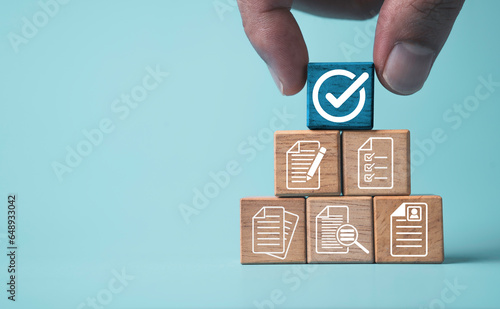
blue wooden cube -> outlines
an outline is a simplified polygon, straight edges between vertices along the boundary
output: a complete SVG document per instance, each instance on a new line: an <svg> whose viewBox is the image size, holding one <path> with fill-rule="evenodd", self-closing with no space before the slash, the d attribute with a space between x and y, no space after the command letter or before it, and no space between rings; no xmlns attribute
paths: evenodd
<svg viewBox="0 0 500 309"><path fill-rule="evenodd" d="M309 129L325 129L346 130L353 129L364 130L373 128L373 103L374 81L374 63L356 62L354 63L309 63L307 74L307 125Z"/></svg>

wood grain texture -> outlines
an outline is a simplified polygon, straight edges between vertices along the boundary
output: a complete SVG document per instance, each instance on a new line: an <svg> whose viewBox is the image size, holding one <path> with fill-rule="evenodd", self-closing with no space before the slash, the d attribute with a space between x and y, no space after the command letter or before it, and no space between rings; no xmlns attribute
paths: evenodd
<svg viewBox="0 0 500 309"><path fill-rule="evenodd" d="M343 131L342 137L343 179L343 191L344 195L362 195L366 196L395 195L409 195L411 192L410 149L410 132L407 130L373 130L369 131ZM391 153L391 143L393 161L384 159L388 152ZM388 175L388 179L381 179Z"/></svg>
<svg viewBox="0 0 500 309"><path fill-rule="evenodd" d="M343 197L311 197L307 199L306 204L307 228L307 259L308 263L374 263L373 232L373 214L372 197ZM358 230L358 242L364 246L369 252L368 254L354 244L348 247L337 244L340 248L331 248L332 244L332 240L330 224L323 220L329 209L329 215L334 216L339 214L346 210L344 206L348 206L348 223L345 217L344 222L352 225ZM325 228L328 230L321 230Z"/></svg>
<svg viewBox="0 0 500 309"><path fill-rule="evenodd" d="M311 129L372 129L373 125L374 69L373 63L353 62L351 63L309 63L307 74L307 126ZM331 76L324 81L319 88L318 95L318 102L320 107L326 114L337 117L341 117L351 114L360 103L361 91L363 88L365 100L361 110L355 117L348 121L342 122L338 121L334 122L323 117L318 111L313 102L313 90L318 80L326 73L333 70L344 70L352 73L352 79L347 76L339 75ZM328 93L338 99L363 73L368 73L370 77L358 88L352 90L354 91L340 107L335 107L327 98Z"/></svg>
<svg viewBox="0 0 500 309"><path fill-rule="evenodd" d="M274 155L275 189L275 195L280 196L306 196L329 195L340 195L341 190L340 142L340 132L332 130L316 131L306 130L304 131L276 131L274 137L274 147L275 151ZM308 169L300 170L293 170L296 174L292 174L292 167L295 162L310 162L312 161L291 161L297 158L315 158L318 152L321 147L325 147L326 151L317 170L312 179L303 184L291 182L298 176L306 177L300 171L308 172ZM311 152L310 157L294 157L297 155L288 151L301 151L311 146L311 142L318 142L314 146L316 152ZM308 167L307 163L303 165ZM301 143L299 147L297 143Z"/></svg>
<svg viewBox="0 0 500 309"><path fill-rule="evenodd" d="M306 263L305 198L252 197L240 199L240 258L242 264L264 264L287 263ZM291 241L284 240L282 249L287 253L275 254L281 258L261 252L269 249L269 245L260 247L256 244L268 244L276 241L268 239L277 239L278 242L283 241L283 237L287 238L290 237ZM259 231L264 231L267 229L258 230L258 227L267 224L278 224L281 228L272 228L272 233L278 232L278 234L253 234ZM266 212L268 221L254 218L257 214L260 219ZM296 226L294 230L286 227L292 227L293 220L296 220ZM289 235L279 234L286 230ZM284 207L283 211L280 211L279 207ZM262 251L258 253L254 253L254 251ZM264 206L266 210L262 212Z"/></svg>
<svg viewBox="0 0 500 309"><path fill-rule="evenodd" d="M374 197L374 223L375 245L375 259L376 263L442 263L444 259L443 234L442 205L442 199L438 196L393 196L389 197ZM421 213L415 209L415 216L414 221L404 221L413 215L410 209L421 207ZM401 213L395 213L396 210L403 210L406 208L407 212ZM391 236L391 221L393 232ZM413 247L407 248L408 244ZM422 220L418 217L421 214ZM390 216L394 213L394 217Z"/></svg>

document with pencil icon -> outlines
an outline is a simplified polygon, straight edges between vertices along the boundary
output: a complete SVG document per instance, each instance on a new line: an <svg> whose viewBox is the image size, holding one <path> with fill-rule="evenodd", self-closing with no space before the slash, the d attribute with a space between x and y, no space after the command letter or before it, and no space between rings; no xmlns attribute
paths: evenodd
<svg viewBox="0 0 500 309"><path fill-rule="evenodd" d="M320 189L320 165L326 152L326 148L321 146L319 141L297 141L287 152L286 162L287 184L287 189L293 190L296 189Z"/></svg>
<svg viewBox="0 0 500 309"><path fill-rule="evenodd" d="M299 216L290 212L286 211L284 207L278 206L264 206L252 217L252 252L256 254L266 254L281 259L285 259L296 229L299 218Z"/></svg>

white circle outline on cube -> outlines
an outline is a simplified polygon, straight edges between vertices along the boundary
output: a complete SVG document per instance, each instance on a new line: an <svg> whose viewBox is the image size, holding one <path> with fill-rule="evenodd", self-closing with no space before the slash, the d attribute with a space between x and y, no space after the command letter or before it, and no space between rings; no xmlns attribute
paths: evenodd
<svg viewBox="0 0 500 309"><path fill-rule="evenodd" d="M339 123L343 123L351 120L357 116L360 113L364 106L366 96L364 86L360 91L360 100L357 106L354 111L347 115L343 116L333 116L324 111L319 102L319 90L322 84L329 78L337 75L341 75L350 78L352 81L356 76L355 74L349 71L341 69L334 69L323 74L316 82L313 89L312 97L315 108L322 117L331 122Z"/></svg>

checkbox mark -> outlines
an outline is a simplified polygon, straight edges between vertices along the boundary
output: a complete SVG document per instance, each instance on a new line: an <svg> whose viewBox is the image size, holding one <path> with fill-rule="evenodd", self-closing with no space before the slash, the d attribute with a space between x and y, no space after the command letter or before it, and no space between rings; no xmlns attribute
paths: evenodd
<svg viewBox="0 0 500 309"><path fill-rule="evenodd" d="M376 175L374 174L365 174L364 177L364 181L366 182L370 182L372 181L374 176Z"/></svg>
<svg viewBox="0 0 500 309"><path fill-rule="evenodd" d="M375 154L376 153L368 153L364 154L364 157L365 161L370 162L371 162Z"/></svg>
<svg viewBox="0 0 500 309"><path fill-rule="evenodd" d="M375 163L371 163L373 164L365 164L364 167L364 171L367 172L372 172L373 166L374 168Z"/></svg>
<svg viewBox="0 0 500 309"><path fill-rule="evenodd" d="M369 75L366 71L359 76L359 78L352 83L345 92L341 94L339 98L335 98L335 96L331 93L327 93L325 97L335 108L339 108L340 107L351 97L354 92L358 90L365 81L369 78Z"/></svg>

